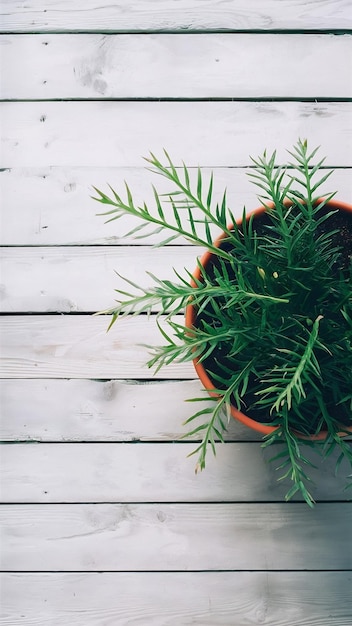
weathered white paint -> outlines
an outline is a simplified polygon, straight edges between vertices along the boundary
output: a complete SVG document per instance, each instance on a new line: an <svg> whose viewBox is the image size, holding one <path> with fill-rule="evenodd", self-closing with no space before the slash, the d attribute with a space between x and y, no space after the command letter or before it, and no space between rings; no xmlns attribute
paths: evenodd
<svg viewBox="0 0 352 626"><path fill-rule="evenodd" d="M125 247L71 247L5 248L0 251L1 276L0 291L0 311L22 313L30 311L38 313L53 312L93 312L110 309L117 305L116 300L124 300L128 297L115 292L119 290L142 296L141 291L127 283L122 277L137 284L143 289L154 288L156 284L150 273L162 280L169 280L179 285L180 281L175 272L189 282L189 277L186 271L192 272L196 266L196 261L206 249L190 246L174 246L152 249L148 246L135 248ZM155 305L152 310L160 312L160 305Z"/></svg>
<svg viewBox="0 0 352 626"><path fill-rule="evenodd" d="M108 193L108 182L125 198L125 179L133 191L136 203L146 202L150 207L154 207L153 183L161 194L171 192L172 186L167 180L148 171L146 162L145 167L121 168L88 167L82 168L78 167L62 168L57 167L5 169L0 172L2 203L0 209L2 215L1 222L0 240L3 245L66 245L102 244L125 245L131 243L144 245L161 241L165 235L154 235L147 239L134 239L124 235L136 225L135 220L125 217L118 222L106 223L107 217L96 215L104 211L104 206L90 199L95 195L92 185ZM228 205L236 216L240 216L245 205L249 208L255 208L259 203L256 197L256 189L247 176L249 170L240 168L216 168L214 174L213 195L214 205L222 199L223 191L227 188ZM342 195L352 195L351 175L349 170L336 170L332 182ZM211 171L204 167L202 174L205 187L209 185ZM196 187L197 168L190 168L190 177ZM165 202L165 215L171 215L170 203ZM180 238L177 243L181 245L187 242ZM141 167L144 162L140 159Z"/></svg>
<svg viewBox="0 0 352 626"><path fill-rule="evenodd" d="M105 101L70 102L3 102L0 107L3 123L1 167L46 166L137 166L141 164L141 156L153 152L160 155L165 147L176 162L187 161L189 166L243 166L252 164L248 155L261 155L266 147L269 152L277 148L279 162L287 157L284 147L290 149L299 137L308 138L312 146L323 144L324 153L328 155L326 166L352 166L352 102L329 102L325 103L303 102L146 102Z"/></svg>
<svg viewBox="0 0 352 626"><path fill-rule="evenodd" d="M149 357L148 349L144 345L162 345L163 339L157 328L153 316L149 319L145 316L121 319L109 333L106 332L109 322L109 316L33 316L4 316L0 320L0 333L2 337L2 353L0 359L0 377L7 378L95 378L101 379L120 378L134 378L149 379L154 377L153 371L148 369L145 364ZM155 375L155 379L193 379L195 375L192 363L169 365Z"/></svg>
<svg viewBox="0 0 352 626"><path fill-rule="evenodd" d="M168 502L283 501L291 481L277 482L278 473L268 460L280 451L281 447L273 447L269 450L263 450L258 442L216 444L216 458L209 449L205 470L197 475L194 470L198 455L186 458L198 446L193 443L120 443L44 444L28 443L3 446L1 453L1 501L7 503L32 503L137 502ZM342 465L336 478L334 472L337 454L323 464L318 453L313 454L307 446L303 453L317 466L317 470L308 468L307 472L312 479L311 491L315 500L348 500L348 493L343 491L350 468L347 462Z"/></svg>
<svg viewBox="0 0 352 626"><path fill-rule="evenodd" d="M266 622L272 626L331 626L333 620L339 626L350 626L350 618L352 610L350 590L352 582L351 574L347 572L282 572L149 572L63 573L37 574L7 573L0 575L0 582L2 590L3 626L62 626L67 626L68 617L72 626L127 626L132 623L136 626L187 626L192 623L204 626L258 626Z"/></svg>
<svg viewBox="0 0 352 626"><path fill-rule="evenodd" d="M24 32L38 29L42 31L58 30L65 31L95 30L114 31L176 30L183 32L195 30L219 29L223 30L278 29L346 29L352 27L352 23L349 0L312 0L308 3L304 0L266 0L264 6L262 0L253 0L249 3L245 0L130 0L126 3L106 3L95 0L85 0L83 8L80 0L46 0L45 4L40 0L27 0L25 5L17 0L2 0L1 29Z"/></svg>
<svg viewBox="0 0 352 626"><path fill-rule="evenodd" d="M116 299L122 298L114 290L119 289L141 295L141 292L124 281L116 272L145 288L156 286L155 282L147 272L157 275L159 279L167 279L176 283L180 282L172 268L190 282L184 268L193 271L196 266L196 259L205 249L187 246L162 248L153 250L149 247L132 248L119 246L115 247L75 247L4 248L0 254L0 261L2 269L0 300L0 311L5 312L73 312L80 312L105 310L114 306Z"/></svg>
<svg viewBox="0 0 352 626"><path fill-rule="evenodd" d="M0 381L0 402L2 413L0 424L0 441L7 441L79 442L86 441L104 442L135 441L173 441L185 436L186 428L182 423L196 410L210 406L212 401L186 402L192 398L204 398L205 393L198 379L186 381L152 381L92 380L8 379ZM224 437L228 440L237 441L261 441L261 435L245 426L236 420L231 419ZM193 436L183 439L186 441L197 438Z"/></svg>
<svg viewBox="0 0 352 626"><path fill-rule="evenodd" d="M127 238L123 235L134 227L135 222L126 217L119 221L106 224L106 218L96 216L105 208L90 199L93 185L102 190L107 191L107 181L124 197L124 180L126 180L133 191L137 202L146 201L148 205L153 206L152 182L162 194L171 190L170 184L161 177L154 175L142 167L131 168L77 167L63 168L55 167L6 169L0 172L1 195L0 218L1 223L0 240L3 245L82 245L87 244L126 245L130 243L144 245L160 241L163 235L155 235L147 239L137 239ZM241 216L244 205L249 211L260 205L256 196L256 189L247 176L248 170L240 168L214 168L214 199L215 203L221 199L224 189L227 189L228 205L237 217ZM352 203L352 174L350 169L337 169L324 186L325 191L338 190L337 198ZM210 170L206 167L202 172L205 186L209 183ZM321 156L327 155L327 148L321 140L322 147L320 151ZM178 246L187 243L182 239L178 239ZM169 205L165 203L165 214L168 215ZM196 172L191 168L191 177L195 178Z"/></svg>
<svg viewBox="0 0 352 626"><path fill-rule="evenodd" d="M184 436L187 431L182 424L195 410L211 406L212 402L188 403L187 399L203 397L205 393L198 380L182 381L160 381L140 383L136 381L52 380L15 379L11 380L0 380L0 403L2 416L0 422L0 441L109 441L172 441ZM225 434L225 438L233 440L261 440L261 435L232 419Z"/></svg>
<svg viewBox="0 0 352 626"><path fill-rule="evenodd" d="M3 521L3 546L0 566L7 571L110 571L245 570L339 570L352 568L352 546L348 539L352 522L352 503L320 503L313 511L303 503L285 504L229 503L225 504L162 504L8 505L1 506L0 517Z"/></svg>
<svg viewBox="0 0 352 626"><path fill-rule="evenodd" d="M269 35L224 34L188 35L58 35L5 35L0 38L3 71L0 89L0 97L7 99L97 98L128 98L143 97L166 98L226 97L233 98L293 97L298 98L347 98L352 96L352 69L351 36L319 35ZM324 67L324 81L319 73L306 70L319 66Z"/></svg>

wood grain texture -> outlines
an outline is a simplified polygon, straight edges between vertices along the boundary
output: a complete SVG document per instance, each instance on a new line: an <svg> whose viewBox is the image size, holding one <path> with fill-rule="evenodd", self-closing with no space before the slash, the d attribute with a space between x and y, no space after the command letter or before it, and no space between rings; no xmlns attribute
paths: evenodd
<svg viewBox="0 0 352 626"><path fill-rule="evenodd" d="M162 194L170 191L170 185L161 177L154 176L143 167L130 168L78 167L66 168L55 167L6 169L0 172L1 197L0 216L1 225L0 234L0 244L5 245L89 245L98 244L115 245L140 244L144 245L154 243L161 240L162 234L143 240L127 238L124 236L136 223L127 217L119 222L105 223L106 218L97 216L103 207L90 199L93 185L107 192L107 181L123 196L125 179L133 191L137 202L146 201L149 206L153 207L152 182ZM236 216L241 216L244 205L250 211L259 205L256 195L256 189L247 176L248 169L236 168L214 168L214 202L219 201L225 188L227 189L228 205ZM350 169L337 169L333 174L328 183L324 186L326 191L338 190L337 198L352 203L352 175ZM209 180L211 171L206 167L202 173L206 185ZM327 154L326 147L322 141L321 156ZM192 179L197 178L194 167L190 173ZM166 216L171 209L166 203L165 212ZM188 243L180 238L177 243L182 245Z"/></svg>
<svg viewBox="0 0 352 626"><path fill-rule="evenodd" d="M257 626L265 624L272 626L282 626L288 623L292 626L332 626L349 626L352 609L350 589L352 582L351 572L214 572L108 573L68 573L36 574L8 573L0 575L3 616L0 620L1 626L60 626L66 626L69 618L71 626L131 626L188 626L192 623L204 626Z"/></svg>
<svg viewBox="0 0 352 626"><path fill-rule="evenodd" d="M217 444L217 454L215 458L209 449L205 471L195 475L197 455L187 458L196 447L196 443L92 444L20 444L1 446L1 502L12 503L159 502L175 502L282 501L291 484L289 481L277 483L278 473L268 460L280 451L281 447L276 446L264 451L258 442ZM311 489L313 497L317 500L349 500L349 493L343 491L350 468L344 461L336 478L334 473L337 454L323 463L318 453L306 448L303 452L318 468L306 470L313 482Z"/></svg>
<svg viewBox="0 0 352 626"><path fill-rule="evenodd" d="M344 29L352 27L352 21L349 0L313 0L309 4L301 0L266 0L265 6L261 0L219 0L133 0L123 4L113 3L107 4L98 0L85 0L83 8L80 0L46 0L44 6L42 0L27 0L24 7L22 2L11 0L2 0L1 29L21 32L37 30L45 31L58 30L63 31L82 30L95 31L99 29L106 31L121 31L177 30L184 31L219 29L223 30L318 29Z"/></svg>
<svg viewBox="0 0 352 626"><path fill-rule="evenodd" d="M112 378L171 379L194 379L195 375L192 364L173 364L154 375L145 365L150 355L145 345L159 345L163 343L153 317L142 316L121 319L116 327L108 333L109 316L94 317L90 316L34 316L4 316L0 320L0 333L2 337L2 353L0 359L0 378L85 378L108 379Z"/></svg>
<svg viewBox="0 0 352 626"><path fill-rule="evenodd" d="M2 410L2 418L0 422L0 441L84 442L100 442L173 441L185 436L185 428L182 424L192 412L210 405L204 402L189 404L186 399L203 397L204 393L198 380L180 381L159 381L151 382L125 381L63 380L9 379L0 381L0 402ZM224 438L234 441L260 441L262 435L231 419ZM184 440L195 440L195 436Z"/></svg>
<svg viewBox="0 0 352 626"><path fill-rule="evenodd" d="M199 98L203 97L214 98L347 98L352 96L352 69L351 36L321 35L249 35L243 34L159 35L3 35L0 39L3 72L0 90L0 97L4 99L103 98ZM318 72L307 72L305 68L324 66L324 81Z"/></svg>
<svg viewBox="0 0 352 626"><path fill-rule="evenodd" d="M19 505L3 506L0 511L3 532L2 569L11 571L140 571L230 570L350 570L352 566L352 544L347 540L352 522L352 503L320 503L313 511L304 503L284 504L254 504L161 504Z"/></svg>
<svg viewBox="0 0 352 626"><path fill-rule="evenodd" d="M197 409L205 408L211 405L211 401L188 404L187 399L203 397L204 393L199 380L146 382L141 384L135 381L56 380L39 380L14 379L0 381L0 403L2 416L0 422L0 441L55 441L59 442L104 441L114 442L131 441L173 441L185 435L186 429L182 424ZM225 435L226 440L261 440L261 435L232 419Z"/></svg>
<svg viewBox="0 0 352 626"><path fill-rule="evenodd" d="M307 137L313 147L323 143L324 154L328 155L326 166L352 166L352 103L346 102L325 103L303 102L136 102L107 101L69 102L3 102L0 107L3 123L0 166L4 167L45 166L137 166L141 164L141 155L148 155L150 150L160 156L165 146L175 162L181 164L183 159L190 166L244 166L252 164L248 155L262 154L265 148L270 152L277 147L279 163L288 157L284 148L290 149L299 137Z"/></svg>
<svg viewBox="0 0 352 626"><path fill-rule="evenodd" d="M98 310L106 310L116 305L115 300L121 297L113 290L118 289L130 291L137 294L137 290L123 280L116 272L144 288L155 286L155 281L145 272L150 272L160 279L170 280L176 283L180 282L173 269L190 281L184 269L186 266L191 272L195 269L197 256L204 254L204 249L192 246L170 247L152 250L148 247L75 247L5 248L0 253L2 272L0 300L0 311L5 312L94 312Z"/></svg>
<svg viewBox="0 0 352 626"><path fill-rule="evenodd" d="M137 203L145 201L150 207L154 206L152 183L156 186L160 193L168 193L171 189L170 183L160 176L154 175L144 167L120 168L98 167L73 167L67 168L53 167L4 169L0 172L1 190L1 221L0 242L4 245L82 245L102 244L125 245L129 243L145 245L161 241L165 235L154 235L147 239L133 239L124 235L136 225L133 219L125 216L121 222L106 223L107 217L96 215L104 211L104 206L90 199L94 194L93 185L107 193L109 182L125 198L124 180L128 182ZM213 190L214 205L221 200L223 192L227 188L228 203L235 215L241 216L244 204L248 209L258 207L255 188L251 183L247 175L249 169L235 168L215 168ZM351 172L347 170L335 170L333 182L343 196L352 197ZM205 186L209 184L211 172L210 168L204 168L202 173ZM196 188L197 168L190 168L190 178ZM165 215L171 218L170 204L165 202ZM180 238L177 243L181 245L188 243Z"/></svg>

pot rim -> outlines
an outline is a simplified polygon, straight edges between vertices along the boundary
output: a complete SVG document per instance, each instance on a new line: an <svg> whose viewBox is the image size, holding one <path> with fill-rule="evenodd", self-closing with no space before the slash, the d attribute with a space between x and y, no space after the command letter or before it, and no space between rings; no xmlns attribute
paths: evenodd
<svg viewBox="0 0 352 626"><path fill-rule="evenodd" d="M231 405L230 408L231 415L236 419L248 427L265 435L269 435L276 430L279 426L272 426L259 422L248 416ZM200 362L198 356L193 361L193 365L200 380L204 387L212 397L220 397L214 390L214 385L209 376L202 362ZM196 316L195 309L191 302L186 306L185 315L185 326L191 329L194 324ZM328 431L321 431L315 434L309 435L294 431L302 440L321 441L326 439L328 435ZM352 205L342 201L331 199L325 204L344 211L352 212ZM252 215L259 215L266 212L267 208L274 208L274 203L269 201L266 207L262 205L246 214L247 222ZM205 268L214 253L208 250L199 259L201 266ZM226 233L222 232L214 241L214 246L219 247L226 237ZM198 281L201 277L201 271L198 264L192 275ZM241 224L242 220L242 216L236 220L237 226ZM345 428L347 432L352 432L352 425ZM196 289L196 283L192 280L191 285ZM346 432L340 432L339 436L346 436ZM318 198L316 202L322 201L322 198ZM233 225L229 225L230 230Z"/></svg>

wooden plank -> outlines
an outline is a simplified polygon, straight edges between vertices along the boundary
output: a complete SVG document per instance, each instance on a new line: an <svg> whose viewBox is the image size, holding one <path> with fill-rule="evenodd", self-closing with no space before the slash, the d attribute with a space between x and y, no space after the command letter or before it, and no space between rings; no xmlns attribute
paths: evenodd
<svg viewBox="0 0 352 626"><path fill-rule="evenodd" d="M42 313L49 312L92 312L109 309L115 306L115 300L121 297L115 290L125 290L140 295L141 292L124 281L122 276L146 289L156 285L149 273L163 280L169 280L176 283L181 282L175 272L182 276L189 282L189 278L185 270L192 271L196 268L196 259L204 253L204 248L189 246L170 246L153 250L148 247L139 247L137 255L134 247L110 247L77 247L3 248L0 252L0 260L2 271L0 302L0 311L21 313L28 312ZM153 311L160 311L160 306L155 306Z"/></svg>
<svg viewBox="0 0 352 626"><path fill-rule="evenodd" d="M205 251L201 248L182 246L152 250L148 247L138 248L138 257L134 248L122 247L50 248L6 248L1 251L0 260L2 267L2 290L0 308L1 312L93 312L113 307L118 296L113 290L118 289L139 292L125 282L115 271L146 288L156 284L146 272L151 272L159 278L180 282L172 268L187 277L184 267L194 270L196 263L196 258Z"/></svg>
<svg viewBox="0 0 352 626"><path fill-rule="evenodd" d="M276 446L264 451L258 442L217 444L217 454L215 458L209 449L205 471L198 474L194 472L197 456L187 457L197 446L193 443L100 444L96 443L72 444L20 444L3 446L1 453L1 501L7 503L156 502L172 502L283 501L291 481L277 482L277 472L268 460L282 449ZM316 464L318 470L308 468L307 472L314 482L311 488L312 494L316 500L348 500L348 493L343 491L350 468L346 461L342 465L336 478L334 473L337 455L323 463L318 453L308 448L303 452Z"/></svg>
<svg viewBox="0 0 352 626"><path fill-rule="evenodd" d="M106 223L107 218L96 215L105 210L102 205L91 200L90 196L95 194L92 185L107 192L107 181L125 197L124 183L125 179L133 191L137 203L145 201L151 206L155 205L151 183L155 184L160 193L168 193L171 189L170 183L160 176L155 176L144 167L128 168L106 168L97 166L64 168L56 167L3 169L1 173L1 193L2 201L0 209L2 213L0 239L1 245L55 245L110 244L117 245L154 243L163 239L164 235L155 235L145 240L128 238L124 235L136 225L135 221L125 217L120 222ZM250 184L246 169L236 168L217 168L214 175L214 205L221 200L223 192L227 188L228 204L237 216L241 215L244 205L254 208L258 205L254 186ZM335 170L332 183L344 197L352 196L351 174L349 170ZM205 185L209 182L211 171L208 167L202 171ZM197 168L190 168L190 177L196 186ZM165 203L165 214L171 216L171 208L169 203ZM182 239L178 239L178 246L187 243Z"/></svg>
<svg viewBox="0 0 352 626"><path fill-rule="evenodd" d="M41 35L5 35L1 37L3 74L0 89L0 97L4 99L107 98L205 98L347 98L352 96L352 69L351 36L286 34L282 35L212 34L162 35ZM324 81L319 72L306 72L307 67L324 67Z"/></svg>
<svg viewBox="0 0 352 626"><path fill-rule="evenodd" d="M34 316L4 316L0 320L0 334L2 338L2 354L0 360L0 378L89 378L108 379L112 378L171 379L195 379L192 363L171 365L154 375L153 371L148 369L145 364L149 357L148 349L144 345L161 345L163 342L153 317L142 316L120 320L110 332L106 332L109 322L109 316L94 317L90 316Z"/></svg>
<svg viewBox="0 0 352 626"><path fill-rule="evenodd" d="M2 292L0 298L0 311L5 312L81 312L103 310L113 307L118 296L113 290L117 289L138 292L123 280L116 272L145 288L156 284L146 272L150 272L162 279L168 279L174 282L180 283L172 268L189 280L183 268L195 269L197 256L205 252L203 248L187 246L178 247L174 246L152 250L148 247L135 248L121 247L77 247L3 248L0 253L0 261L2 269Z"/></svg>
<svg viewBox="0 0 352 626"><path fill-rule="evenodd" d="M84 441L99 442L173 441L185 436L186 428L181 424L196 410L210 406L211 402L187 403L188 399L203 397L204 393L199 380L179 381L148 381L141 383L134 381L57 380L15 379L0 380L0 402L2 413L0 424L0 441L80 442ZM261 435L233 419L231 419L224 439L235 441L261 441ZM193 440L197 437L193 436L184 440Z"/></svg>
<svg viewBox="0 0 352 626"><path fill-rule="evenodd" d="M312 146L322 145L323 154L328 155L326 166L352 166L352 102L323 103L303 102L146 102L108 101L69 102L3 102L0 107L3 123L1 167L46 166L135 166L141 164L140 155L147 155L150 149L160 156L165 146L176 163L186 160L189 166L239 166L252 165L248 155L258 156L266 148L270 152L277 147L279 161L286 160L285 148L291 148L299 137L308 137Z"/></svg>
<svg viewBox="0 0 352 626"><path fill-rule="evenodd" d="M352 609L350 589L352 581L350 572L208 572L126 573L106 572L102 573L65 573L35 574L7 573L0 575L2 593L3 617L2 626L47 626L66 626L68 614L71 626L126 626L131 623L152 626L187 626L191 623L213 626L233 626L235 618L237 626L245 626L267 622L271 626L282 626L288 623L292 626L331 626L333 619L338 626L349 626Z"/></svg>
<svg viewBox="0 0 352 626"><path fill-rule="evenodd" d="M178 439L185 434L186 429L182 424L194 411L212 405L204 402L190 404L185 400L204 396L199 380L150 382L139 384L133 381L55 380L14 380L0 380L0 404L2 414L0 424L0 441L69 441L73 442L88 441L167 441ZM261 435L232 419L225 437L231 440L261 440Z"/></svg>
<svg viewBox="0 0 352 626"><path fill-rule="evenodd" d="M143 167L132 168L76 167L68 168L45 167L41 168L26 168L4 169L1 173L1 216L0 244L5 245L57 245L110 244L117 245L154 243L162 238L162 234L143 240L133 240L124 236L136 223L124 217L120 222L105 224L105 218L95 216L104 207L90 200L93 185L106 191L108 181L119 193L124 194L123 181L127 180L138 202L145 201L153 207L153 200L151 184L153 181L161 193L170 192L170 185L163 178L154 176ZM228 205L236 216L240 216L245 205L248 211L258 206L256 189L250 182L246 169L236 168L215 168L214 173L214 202L219 201L225 188L227 189ZM352 177L350 169L337 169L325 187L325 191L338 190L337 198L352 203ZM209 181L210 170L206 167L203 171L204 182ZM178 239L178 245L188 244L182 239ZM195 180L196 172L193 167L191 174ZM170 207L166 203L165 208L166 214ZM325 153L323 145L321 155Z"/></svg>
<svg viewBox="0 0 352 626"><path fill-rule="evenodd" d="M1 568L8 571L123 571L246 570L350 570L352 566L352 545L347 539L352 523L352 505L347 503L328 503L317 505L313 511L305 503L292 504L165 504L143 505L109 504L93 505L14 505L1 507L0 514L3 524L3 546L1 558Z"/></svg>
<svg viewBox="0 0 352 626"><path fill-rule="evenodd" d="M159 2L152 0L133 0L123 4L113 3L108 4L94 0L85 0L84 6L77 0L63 3L62 0L46 0L44 6L42 0L27 0L25 4L11 0L2 0L1 18L2 30L20 32L37 30L44 31L58 30L63 31L118 31L179 30L183 32L196 30L245 30L258 29L262 30L285 29L346 29L352 26L349 0L314 0L308 4L298 0L267 0L264 7L261 0L251 0L250 4L245 0L228 0L224 3L219 0L170 0Z"/></svg>

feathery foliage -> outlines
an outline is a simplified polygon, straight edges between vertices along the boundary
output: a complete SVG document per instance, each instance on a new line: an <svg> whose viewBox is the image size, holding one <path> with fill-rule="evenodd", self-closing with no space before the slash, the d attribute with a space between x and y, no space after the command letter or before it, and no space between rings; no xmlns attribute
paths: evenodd
<svg viewBox="0 0 352 626"><path fill-rule="evenodd" d="M166 151L164 164L152 154L147 160L150 169L168 180L173 185L169 193L160 195L154 187L154 208L137 205L127 184L124 199L111 188L110 196L97 189L95 200L109 207L103 214L111 221L127 215L137 218L139 224L127 234L139 237L166 232L158 246L168 245L181 236L213 253L205 268L198 260L199 278L186 271L184 277L175 271L175 282L151 275L153 287L143 288L126 279L126 291L118 290L119 299L113 308L103 312L112 315L111 326L119 316L158 312L156 320L165 344L154 348L148 366L158 369L175 361L188 361L196 358L202 362L214 386L212 391L218 395L213 405L195 413L186 421L191 427L190 433L203 438L194 453L199 455L197 469L204 469L208 445L215 451L215 441L222 440L229 419L231 405L258 421L277 427L264 441L264 446L281 443L280 452L273 457L281 474L279 480L290 478L293 484L286 495L287 501L298 491L311 507L314 501L309 488L308 468L313 464L303 455L303 445L311 445L326 458L337 447L340 451L337 466L345 456L352 467L352 450L342 437L352 425L352 307L351 216L334 208L333 193L321 197L320 188L330 175L322 168L324 158L313 164L318 148L310 152L306 141L299 140L290 153L292 161L285 167L277 166L275 153L254 159L249 176L258 188L265 211L246 218L246 210L238 223L227 205L226 191L218 204L213 202L213 177L206 186L199 168L195 184L186 165L176 168ZM173 316L181 312L191 302L196 312L196 321L192 329L175 321ZM325 441L302 440L301 436L316 436L321 430L328 431ZM345 249L340 244L340 230L347 231L349 248ZM223 232L220 246L213 241L214 226Z"/></svg>

